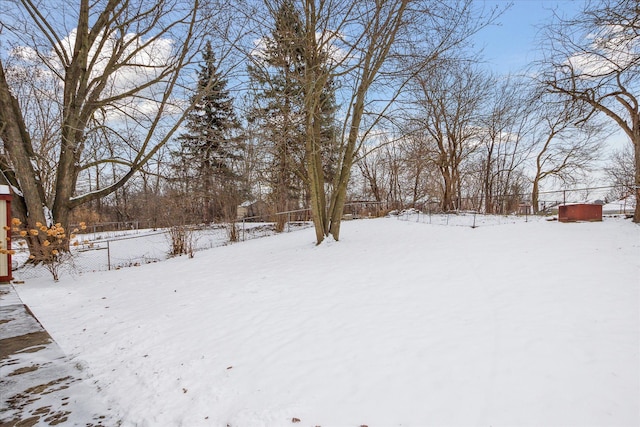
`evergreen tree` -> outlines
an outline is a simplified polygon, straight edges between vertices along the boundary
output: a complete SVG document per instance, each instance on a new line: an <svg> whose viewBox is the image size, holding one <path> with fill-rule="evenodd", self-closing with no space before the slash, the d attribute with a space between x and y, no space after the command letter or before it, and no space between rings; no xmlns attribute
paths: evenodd
<svg viewBox="0 0 640 427"><path fill-rule="evenodd" d="M233 101L226 87L228 82L221 75L217 67L215 55L208 41L203 52L203 64L199 69L197 93L193 96L200 98L186 118L186 126L187 132L179 136L180 150L174 154L177 159L176 165L187 169L179 172L188 181L184 183L184 189L200 200L202 212L201 220L207 223L217 219L234 219L235 211L241 191L240 178L233 168L233 162L241 157L241 147L239 135L240 125L233 108Z"/></svg>
<svg viewBox="0 0 640 427"><path fill-rule="evenodd" d="M256 64L248 67L250 78L257 88L254 100L254 107L249 116L250 121L259 123L263 133L262 137L266 144L270 155L270 163L267 176L271 189L272 201L276 210L280 212L299 208L307 202L309 196L306 167L305 143L306 138L304 102L305 98L304 87L305 62L304 53L304 27L300 14L291 0L283 0L276 13L274 27L271 36L264 40L264 51L257 56ZM336 133L333 119L336 109L334 90L332 84L326 84L322 111L323 129L323 138L333 143L326 145L326 155L334 155L335 137ZM277 218L277 229L282 230L286 217ZM329 180L332 171L327 169L326 174Z"/></svg>

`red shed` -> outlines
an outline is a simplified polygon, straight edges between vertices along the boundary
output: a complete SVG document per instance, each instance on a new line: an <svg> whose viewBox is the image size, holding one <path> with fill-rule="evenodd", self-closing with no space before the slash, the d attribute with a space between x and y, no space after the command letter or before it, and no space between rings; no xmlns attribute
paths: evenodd
<svg viewBox="0 0 640 427"><path fill-rule="evenodd" d="M561 222L590 221L602 221L602 205L598 204L571 204L567 205L563 205L559 206L558 219Z"/></svg>

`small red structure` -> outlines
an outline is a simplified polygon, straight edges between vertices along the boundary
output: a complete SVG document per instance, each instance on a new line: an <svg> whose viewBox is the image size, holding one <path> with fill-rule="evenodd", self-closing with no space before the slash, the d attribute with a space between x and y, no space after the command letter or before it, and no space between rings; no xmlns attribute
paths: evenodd
<svg viewBox="0 0 640 427"><path fill-rule="evenodd" d="M0 248L5 249L5 252L9 251L11 248L11 232L7 230L11 225L11 200L12 198L9 186L5 185L0 185ZM1 253L0 256L0 283L9 283L12 279L12 268L11 253Z"/></svg>
<svg viewBox="0 0 640 427"><path fill-rule="evenodd" d="M558 221L563 222L592 221L602 221L602 205L598 204L572 204L568 205L563 205L559 206L558 215Z"/></svg>

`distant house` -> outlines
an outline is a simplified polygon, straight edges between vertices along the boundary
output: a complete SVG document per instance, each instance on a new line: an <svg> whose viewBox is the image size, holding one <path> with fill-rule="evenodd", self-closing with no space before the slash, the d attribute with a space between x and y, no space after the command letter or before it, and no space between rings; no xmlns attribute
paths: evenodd
<svg viewBox="0 0 640 427"><path fill-rule="evenodd" d="M609 202L603 205L603 214L608 215L633 215L635 210L636 202L634 197L631 195L626 197L619 200Z"/></svg>
<svg viewBox="0 0 640 427"><path fill-rule="evenodd" d="M518 204L518 215L531 215L533 212L533 208L531 204L529 203L523 203L525 202Z"/></svg>
<svg viewBox="0 0 640 427"><path fill-rule="evenodd" d="M246 201L241 204L237 207L237 220L248 219L255 221L267 221L269 216L269 211L267 203L258 199L257 201Z"/></svg>

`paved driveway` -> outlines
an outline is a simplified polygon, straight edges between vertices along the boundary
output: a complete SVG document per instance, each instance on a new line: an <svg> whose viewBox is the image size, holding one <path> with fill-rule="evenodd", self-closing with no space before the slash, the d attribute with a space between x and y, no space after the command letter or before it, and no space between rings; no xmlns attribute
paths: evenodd
<svg viewBox="0 0 640 427"><path fill-rule="evenodd" d="M82 369L82 365L65 355L59 347L20 299L11 285L0 285L0 427L17 426L75 425L92 426L112 426L120 424L110 413L109 407L101 398L97 387Z"/></svg>

